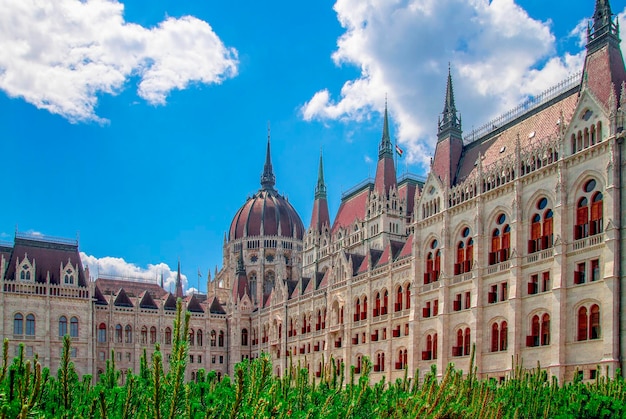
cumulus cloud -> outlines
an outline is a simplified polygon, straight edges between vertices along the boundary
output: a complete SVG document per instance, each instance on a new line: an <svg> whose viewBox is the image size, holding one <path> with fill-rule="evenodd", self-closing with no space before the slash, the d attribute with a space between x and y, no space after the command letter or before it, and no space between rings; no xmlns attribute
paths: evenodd
<svg viewBox="0 0 626 419"><path fill-rule="evenodd" d="M457 108L462 114L465 133L471 131L473 125L482 125L490 119L511 108L527 97L541 92L582 68L584 52L556 57L555 38L550 29L551 22L543 22L533 19L512 0L414 0L382 2L374 0L337 0L334 8L345 31L339 39L332 57L337 66L350 65L360 68L360 77L345 82L336 100L327 89L318 90L300 109L304 120L339 120L358 121L383 108L386 93L389 98L389 111L398 128L396 135L400 143L406 146L410 160L426 165L434 149L437 115L442 112L448 66L451 62ZM572 30L571 37L579 36L587 28L585 22Z"/></svg>
<svg viewBox="0 0 626 419"><path fill-rule="evenodd" d="M129 279L140 279L149 281L153 281L160 284L161 276L163 276L164 288L169 291L175 289L177 270L176 268L172 269L166 263L150 264L145 268L140 267L132 263L126 261L122 258L110 257L109 256L100 258L81 252L80 255L84 267L89 267L91 277L96 278L100 275L110 276ZM188 283L187 276L181 273L181 280L184 288L188 292L193 289L187 287Z"/></svg>
<svg viewBox="0 0 626 419"><path fill-rule="evenodd" d="M0 11L0 88L10 96L21 98L37 107L62 116L73 122L94 120L103 121L95 112L99 94L116 94L123 90L130 77L138 77L138 95L153 105L163 105L172 89L185 89L190 83L218 83L237 74L237 51L224 45L208 23L191 16L166 19L153 28L146 28L136 24L125 22L123 17L124 5L114 0L59 0L50 2L30 0L5 0Z"/></svg>

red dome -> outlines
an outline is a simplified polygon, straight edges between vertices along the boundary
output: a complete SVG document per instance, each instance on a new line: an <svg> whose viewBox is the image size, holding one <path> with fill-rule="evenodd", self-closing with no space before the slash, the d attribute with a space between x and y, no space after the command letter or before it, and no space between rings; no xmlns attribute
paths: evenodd
<svg viewBox="0 0 626 419"><path fill-rule="evenodd" d="M303 239L304 227L300 217L290 203L273 189L260 189L253 197L249 198L236 214L231 224L229 232L229 241L245 237L260 236L279 236L292 238Z"/></svg>

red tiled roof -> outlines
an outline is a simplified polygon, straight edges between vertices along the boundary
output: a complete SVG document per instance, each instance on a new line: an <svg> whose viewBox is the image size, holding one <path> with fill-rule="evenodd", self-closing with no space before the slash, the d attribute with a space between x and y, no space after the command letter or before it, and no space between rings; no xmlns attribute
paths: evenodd
<svg viewBox="0 0 626 419"><path fill-rule="evenodd" d="M78 265L78 285L84 287L87 285L86 279L79 253L77 244L72 244L60 243L43 239L39 240L35 238L24 238L16 237L13 249L9 258L5 278L8 280L16 280L16 260L19 258L20 262L27 256L30 263L35 262L35 282L45 283L49 272L50 283L55 284L60 284L60 272L61 266L65 266L69 261L74 268Z"/></svg>
<svg viewBox="0 0 626 419"><path fill-rule="evenodd" d="M397 258L398 259L410 256L412 255L412 248L414 235L410 233L407 240L401 250Z"/></svg>
<svg viewBox="0 0 626 419"><path fill-rule="evenodd" d="M326 198L319 198L314 201L314 205L309 229L316 229L319 233L324 225L330 226L330 220L328 206Z"/></svg>
<svg viewBox="0 0 626 419"><path fill-rule="evenodd" d="M348 227L357 219L363 220L365 218L366 210L366 205L369 192L369 188L365 188L353 196L352 196L342 201L332 227L332 231L333 235L340 227Z"/></svg>
<svg viewBox="0 0 626 419"><path fill-rule="evenodd" d="M587 83L588 87L604 106L608 105L611 89L615 89L615 97L618 101L621 88L621 84L626 81L626 71L624 67L623 59L620 48L607 44L598 50L587 55L584 70L587 74Z"/></svg>
<svg viewBox="0 0 626 419"><path fill-rule="evenodd" d="M363 273L368 271L368 267L370 258L369 252L367 252L360 265L357 269L356 273L359 274Z"/></svg>
<svg viewBox="0 0 626 419"><path fill-rule="evenodd" d="M143 282L130 280L103 278L97 278L95 282L97 287L100 289L103 294L108 295L116 294L120 288L124 288L125 292L131 297L135 297L140 296L143 292L148 291L153 299L161 299L168 293L155 282Z"/></svg>
<svg viewBox="0 0 626 419"><path fill-rule="evenodd" d="M396 176L393 158L391 157L383 157L378 160L376 173L375 180L374 189L381 195L386 196L392 186L396 186Z"/></svg>
<svg viewBox="0 0 626 419"><path fill-rule="evenodd" d="M405 209L407 216L411 216L413 212L415 200L415 195L417 188L417 184L406 180L399 183L398 189L398 196L402 199L406 199L406 207Z"/></svg>
<svg viewBox="0 0 626 419"><path fill-rule="evenodd" d="M477 170L476 163L478 159L479 153L483 156L482 165L486 167L515 153L516 144L518 133L520 140L520 145L522 149L535 142L541 141L558 134L561 114L565 117L565 123L569 124L578 99L577 91L571 90L567 96L555 103L549 104L535 112L531 112L523 116L515 123L489 138L471 143L465 148L463 156L460 162L457 178L459 184Z"/></svg>
<svg viewBox="0 0 626 419"><path fill-rule="evenodd" d="M330 274L331 269L327 269L323 275L323 276L318 286L318 289L320 289L328 286L330 282L329 280Z"/></svg>

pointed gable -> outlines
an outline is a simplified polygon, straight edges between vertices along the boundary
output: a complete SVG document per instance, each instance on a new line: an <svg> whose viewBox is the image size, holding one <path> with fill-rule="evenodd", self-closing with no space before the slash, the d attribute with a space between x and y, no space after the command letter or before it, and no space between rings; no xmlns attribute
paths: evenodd
<svg viewBox="0 0 626 419"><path fill-rule="evenodd" d="M388 263L391 259L391 246L387 245L381 255L376 265L373 266L377 268L383 266Z"/></svg>
<svg viewBox="0 0 626 419"><path fill-rule="evenodd" d="M214 296L211 301L209 308L209 312L212 314L222 314L220 315L226 314L226 313L223 307L219 301L217 297Z"/></svg>
<svg viewBox="0 0 626 419"><path fill-rule="evenodd" d="M114 305L120 307L134 307L129 297L122 287L120 288L114 300Z"/></svg>
<svg viewBox="0 0 626 419"><path fill-rule="evenodd" d="M400 259L411 256L412 254L412 248L414 235L410 234L407 240L404 244L399 253L396 259Z"/></svg>
<svg viewBox="0 0 626 419"><path fill-rule="evenodd" d="M140 308L145 309L158 309L158 307L154 300L148 291L147 290L140 294L139 299L140 300L139 304Z"/></svg>
<svg viewBox="0 0 626 419"><path fill-rule="evenodd" d="M108 305L108 303L102 292L97 285L94 288L94 294L93 298L95 302L96 305Z"/></svg>
<svg viewBox="0 0 626 419"><path fill-rule="evenodd" d="M165 299L164 306L163 306L165 310L176 310L177 299L176 298L173 294L169 293L168 293Z"/></svg>
<svg viewBox="0 0 626 419"><path fill-rule="evenodd" d="M192 294L187 300L187 310L193 313L204 313L204 309L202 307L198 298L196 298L195 294Z"/></svg>
<svg viewBox="0 0 626 419"><path fill-rule="evenodd" d="M316 287L316 279L312 278L311 278L306 285L306 286L304 289L303 294L307 294L312 292L315 291Z"/></svg>
<svg viewBox="0 0 626 419"><path fill-rule="evenodd" d="M330 275L331 269L327 269L324 273L318 273L321 274L321 281L319 282L318 289L324 288L328 286L330 283Z"/></svg>

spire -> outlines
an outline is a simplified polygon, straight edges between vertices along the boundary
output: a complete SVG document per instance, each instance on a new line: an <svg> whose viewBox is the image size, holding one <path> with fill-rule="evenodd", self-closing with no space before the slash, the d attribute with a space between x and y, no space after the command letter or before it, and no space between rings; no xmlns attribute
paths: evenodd
<svg viewBox="0 0 626 419"><path fill-rule="evenodd" d="M385 100L384 121L381 142L379 146L379 159L389 156L393 157L391 141L389 133L388 115L387 100L386 98Z"/></svg>
<svg viewBox="0 0 626 419"><path fill-rule="evenodd" d="M310 227L311 229L315 229L317 232L321 232L322 228L325 224L330 226L330 220L327 201L326 188L324 181L323 166L323 159L321 149L320 154L317 185L315 189L315 197Z"/></svg>
<svg viewBox="0 0 626 419"><path fill-rule="evenodd" d="M246 271L245 270L243 256L243 251L241 247L240 250L237 262L237 267L236 274L239 275L243 273L245 276Z"/></svg>
<svg viewBox="0 0 626 419"><path fill-rule="evenodd" d="M180 260L178 262L177 274L176 283L176 288L175 295L178 299L183 297L183 290L181 277L181 273Z"/></svg>
<svg viewBox="0 0 626 419"><path fill-rule="evenodd" d="M461 130L461 121L457 114L457 110L455 105L453 85L450 66L449 64L445 99L444 106L438 129L438 137L439 141L448 136L452 132L458 133L460 136Z"/></svg>
<svg viewBox="0 0 626 419"><path fill-rule="evenodd" d="M595 10L593 17L593 22L588 25L587 32L587 47L588 51L596 50L608 41L619 43L619 27L617 20L613 22L613 14L610 5L609 0L596 0Z"/></svg>
<svg viewBox="0 0 626 419"><path fill-rule="evenodd" d="M270 128L268 123L268 132L267 143L266 158L263 173L261 177L261 184L263 190L273 190L275 183L275 177L273 173L272 165L271 161L270 138Z"/></svg>
<svg viewBox="0 0 626 419"><path fill-rule="evenodd" d="M317 184L315 190L315 199L323 198L327 198L326 191L326 187L324 182L323 163L323 157L320 149L320 155L318 173L318 177Z"/></svg>

